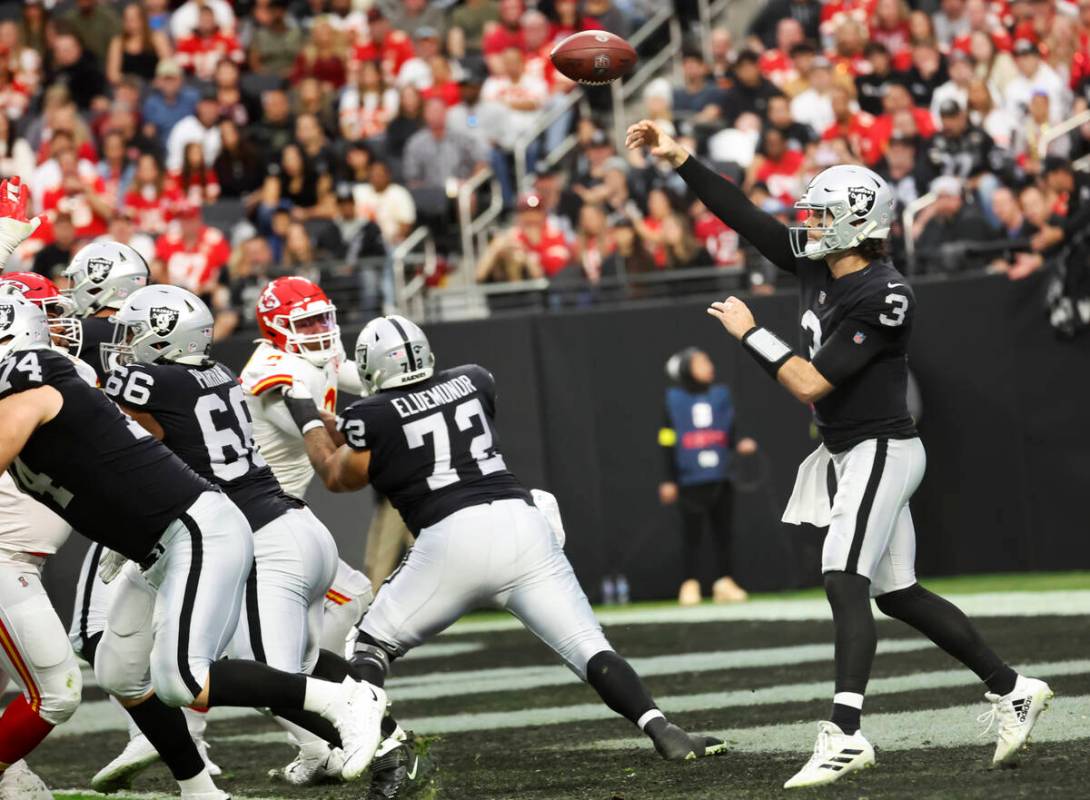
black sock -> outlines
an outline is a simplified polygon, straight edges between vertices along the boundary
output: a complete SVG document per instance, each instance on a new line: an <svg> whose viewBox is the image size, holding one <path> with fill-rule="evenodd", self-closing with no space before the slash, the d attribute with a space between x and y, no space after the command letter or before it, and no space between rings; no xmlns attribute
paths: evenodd
<svg viewBox="0 0 1090 800"><path fill-rule="evenodd" d="M358 634L354 653L351 660L352 674L358 680L363 680L373 685L383 687L391 660L389 652L380 643L361 630Z"/></svg>
<svg viewBox="0 0 1090 800"><path fill-rule="evenodd" d="M915 583L908 588L880 596L875 601L884 614L902 621L924 634L939 647L973 671L988 687L989 691L1003 696L1014 689L1017 673L1001 660L996 653L987 646L973 624L963 612L953 604Z"/></svg>
<svg viewBox="0 0 1090 800"><path fill-rule="evenodd" d="M333 724L316 713L296 708L270 708L271 713L276 716L290 721L321 738L334 747L341 747L341 741L339 733Z"/></svg>
<svg viewBox="0 0 1090 800"><path fill-rule="evenodd" d="M336 682L342 682L344 678L350 676L357 680L367 680L360 670L356 669L352 664L342 657L328 650L321 650L312 675L317 677ZM388 711L381 721L381 730L384 738L392 735L398 724Z"/></svg>
<svg viewBox="0 0 1090 800"><path fill-rule="evenodd" d="M169 707L153 694L148 700L125 709L143 734L156 749L176 780L185 780L195 777L204 769L205 765L189 732L182 708Z"/></svg>
<svg viewBox="0 0 1090 800"><path fill-rule="evenodd" d="M222 659L212 663L209 672L209 691L208 706L232 706L258 708L303 708L306 692L306 676L279 671L266 665L245 660Z"/></svg>
<svg viewBox="0 0 1090 800"><path fill-rule="evenodd" d="M845 692L864 695L869 679L877 642L876 630L869 598L869 580L863 576L841 572L831 572L824 575L825 590L833 613L835 632L835 666L836 672L835 693ZM859 730L861 711L841 703L834 703L831 720L849 735Z"/></svg>
<svg viewBox="0 0 1090 800"><path fill-rule="evenodd" d="M587 681L596 691L609 708L637 725L645 713L656 708L654 701L639 677L626 660L613 651L601 651L591 658L586 666Z"/></svg>

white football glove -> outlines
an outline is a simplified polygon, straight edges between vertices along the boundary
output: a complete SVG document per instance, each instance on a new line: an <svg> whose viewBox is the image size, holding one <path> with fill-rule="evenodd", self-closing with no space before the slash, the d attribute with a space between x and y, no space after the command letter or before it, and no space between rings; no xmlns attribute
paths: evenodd
<svg viewBox="0 0 1090 800"><path fill-rule="evenodd" d="M16 175L9 180L0 181L0 273L4 270L7 260L22 243L32 235L42 222L42 216L27 220L26 211L29 199L29 191L27 186L21 183Z"/></svg>
<svg viewBox="0 0 1090 800"><path fill-rule="evenodd" d="M531 493L535 505L544 515L554 536L562 549L565 545L566 535L563 525L557 500L554 495L546 491L532 488Z"/></svg>
<svg viewBox="0 0 1090 800"><path fill-rule="evenodd" d="M100 578L104 584L109 584L114 580L126 564L128 559L119 553L108 549L104 549L100 558L98 573Z"/></svg>

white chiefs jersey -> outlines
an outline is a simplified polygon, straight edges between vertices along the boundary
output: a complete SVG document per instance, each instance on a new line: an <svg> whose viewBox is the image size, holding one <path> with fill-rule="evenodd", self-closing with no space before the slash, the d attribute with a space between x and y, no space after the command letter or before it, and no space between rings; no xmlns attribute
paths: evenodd
<svg viewBox="0 0 1090 800"><path fill-rule="evenodd" d="M336 356L320 368L299 355L282 351L262 340L242 371L240 379L253 420L254 438L262 455L285 491L295 497L303 498L314 472L304 448L301 435L292 421L280 399L280 392L295 381L304 383L320 409L335 413L339 388L357 395L361 389L354 362Z"/></svg>
<svg viewBox="0 0 1090 800"><path fill-rule="evenodd" d="M64 544L71 532L70 526L55 513L20 490L9 473L0 473L0 551L23 552L41 555L52 555ZM79 359L71 358L79 376L91 386L97 386L97 376L91 367Z"/></svg>

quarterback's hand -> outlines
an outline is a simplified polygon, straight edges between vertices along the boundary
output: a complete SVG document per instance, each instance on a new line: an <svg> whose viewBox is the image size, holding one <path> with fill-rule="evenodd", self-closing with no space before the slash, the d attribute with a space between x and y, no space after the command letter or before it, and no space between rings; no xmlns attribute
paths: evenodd
<svg viewBox="0 0 1090 800"><path fill-rule="evenodd" d="M119 553L108 549L104 549L100 558L98 573L100 578L104 584L109 584L116 578L126 563L128 559Z"/></svg>
<svg viewBox="0 0 1090 800"><path fill-rule="evenodd" d="M29 220L26 215L29 198L29 188L21 183L19 177L15 176L7 180L0 181L0 271L7 259L23 241L30 237L43 221L41 216Z"/></svg>
<svg viewBox="0 0 1090 800"><path fill-rule="evenodd" d="M659 496L660 502L664 505L671 505L676 502L678 495L678 488L676 483L672 482L664 482L659 485Z"/></svg>
<svg viewBox="0 0 1090 800"><path fill-rule="evenodd" d="M746 333L756 325L753 315L744 302L732 296L723 301L712 303L706 312L719 319L728 332L737 339L741 339Z"/></svg>
<svg viewBox="0 0 1090 800"><path fill-rule="evenodd" d="M630 126L627 130L625 144L628 149L635 150L644 147L650 148L652 155L665 160L675 168L679 167L689 156L689 152L664 131L655 122L645 119Z"/></svg>

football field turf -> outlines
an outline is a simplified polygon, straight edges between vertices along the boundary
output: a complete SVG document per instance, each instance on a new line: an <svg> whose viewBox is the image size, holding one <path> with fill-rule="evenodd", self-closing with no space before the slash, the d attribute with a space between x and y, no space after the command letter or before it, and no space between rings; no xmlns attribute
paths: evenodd
<svg viewBox="0 0 1090 800"><path fill-rule="evenodd" d="M602 610L601 617L613 645L633 662L668 715L682 726L719 735L732 745L728 754L682 765L663 763L630 724L616 717L540 644L509 618L491 614L473 616L395 666L388 687L398 719L427 738L437 770L423 798L659 800L791 797L779 787L809 756L818 720L827 716L832 688L832 625L820 592L767 595L741 606L704 605L690 610L663 603ZM1049 575L985 576L924 582L936 591L945 592L975 618L986 639L1014 666L1050 682L1057 698L1036 729L1033 744L1018 769L988 770L995 735L982 736L977 716L990 709L974 676L906 626L878 615L880 645L866 702L863 731L877 747L878 767L823 789L794 793L801 797L981 800L1090 797L1090 572ZM218 784L238 798L347 800L364 796L362 784L296 789L269 780L265 771L290 760L294 753L277 726L252 712L216 709L210 716L211 755L225 770ZM84 800L90 776L119 752L126 741L122 716L91 686L75 719L55 733L28 761L51 787L76 787L56 793L57 798ZM165 768L156 764L137 780L129 799L177 796Z"/></svg>

